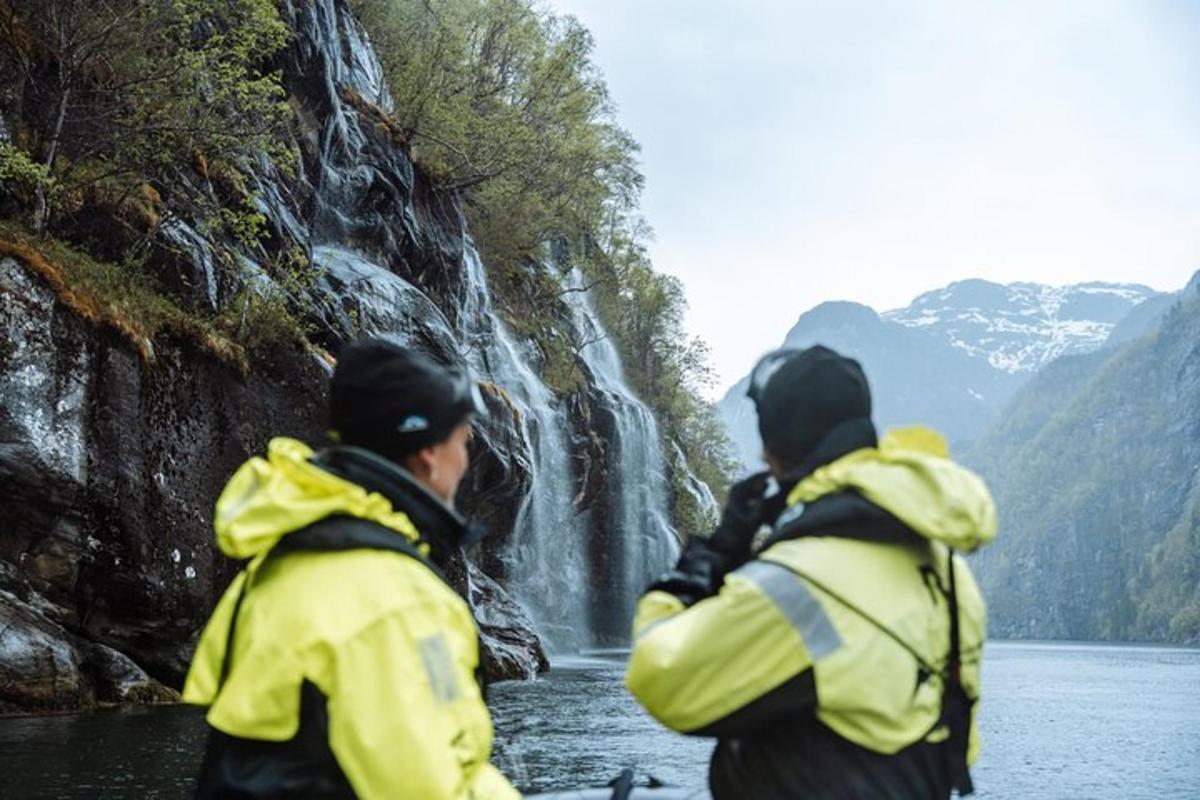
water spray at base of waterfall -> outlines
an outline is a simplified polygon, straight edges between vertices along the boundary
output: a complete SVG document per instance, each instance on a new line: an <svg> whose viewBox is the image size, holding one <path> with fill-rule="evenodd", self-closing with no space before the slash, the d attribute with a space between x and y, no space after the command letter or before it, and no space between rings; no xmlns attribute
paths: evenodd
<svg viewBox="0 0 1200 800"><path fill-rule="evenodd" d="M613 420L611 443L613 454L612 486L608 494L607 520L615 533L613 540L618 546L612 557L616 562L609 578L616 584L608 588L614 605L599 611L616 615L626 630L630 629L637 599L649 584L663 573L679 554L678 537L669 520L670 501L667 464L659 428L651 410L634 393L626 381L617 349L601 322L581 272L574 268L567 277L569 292L566 296L578 333L586 345L581 348L580 356L592 373L599 393Z"/></svg>

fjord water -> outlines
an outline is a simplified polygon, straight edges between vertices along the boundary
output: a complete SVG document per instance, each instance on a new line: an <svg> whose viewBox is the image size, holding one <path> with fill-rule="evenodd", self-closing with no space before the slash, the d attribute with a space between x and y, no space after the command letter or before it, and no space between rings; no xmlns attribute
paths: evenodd
<svg viewBox="0 0 1200 800"><path fill-rule="evenodd" d="M990 642L985 657L985 699L980 715L984 745L982 758L974 771L979 799L1028 797L1100 800L1200 797L1200 650L1079 644ZM623 654L607 653L591 657L560 660L549 674L534 682L493 685L489 697L497 727L496 763L526 792L603 784L628 764L674 785L702 788L712 742L667 733L639 709L622 687ZM199 761L204 735L201 713L181 706L46 717L0 719L0 798L186 798Z"/></svg>

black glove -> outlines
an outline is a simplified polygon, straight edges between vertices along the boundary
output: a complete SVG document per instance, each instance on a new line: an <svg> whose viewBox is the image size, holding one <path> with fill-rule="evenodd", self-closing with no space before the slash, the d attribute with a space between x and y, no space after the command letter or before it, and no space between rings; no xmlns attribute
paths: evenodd
<svg viewBox="0 0 1200 800"><path fill-rule="evenodd" d="M694 536L689 539L674 570L649 588L676 594L687 606L716 593L722 584L725 575L749 560L752 540L767 514L774 508L774 504L763 498L769 485L770 473L762 471L733 485L720 522L712 536L706 539Z"/></svg>
<svg viewBox="0 0 1200 800"><path fill-rule="evenodd" d="M707 542L710 548L740 564L749 559L751 545L754 535L763 523L766 510L765 495L769 485L771 473L763 471L736 483L730 488L729 497L718 526Z"/></svg>

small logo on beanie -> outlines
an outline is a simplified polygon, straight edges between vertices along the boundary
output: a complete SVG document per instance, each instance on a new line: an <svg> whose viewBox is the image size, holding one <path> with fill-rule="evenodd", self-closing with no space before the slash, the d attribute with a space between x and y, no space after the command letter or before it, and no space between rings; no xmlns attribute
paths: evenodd
<svg viewBox="0 0 1200 800"><path fill-rule="evenodd" d="M784 511L777 519L774 526L774 531L779 531L800 517L805 511L805 503L796 503Z"/></svg>
<svg viewBox="0 0 1200 800"><path fill-rule="evenodd" d="M402 422L397 426L398 432L405 433L414 432L427 430L431 427L428 419L419 415L410 415L402 420Z"/></svg>

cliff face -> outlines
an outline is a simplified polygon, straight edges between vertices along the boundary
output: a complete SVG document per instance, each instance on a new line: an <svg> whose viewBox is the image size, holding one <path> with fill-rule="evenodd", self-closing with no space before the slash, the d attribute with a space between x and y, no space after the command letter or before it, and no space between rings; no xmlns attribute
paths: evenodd
<svg viewBox="0 0 1200 800"><path fill-rule="evenodd" d="M1200 637L1200 351L1200 294L1193 288L1176 295L1173 305L1149 333L1104 351L1061 359L1044 368L1021 392L968 457L992 486L1001 515L998 543L976 556L980 578L989 600L993 634L1004 637L1196 642Z"/></svg>
<svg viewBox="0 0 1200 800"><path fill-rule="evenodd" d="M0 364L0 492L4 496L0 540L0 586L6 592L4 654L22 629L35 629L59 643L64 655L48 658L34 673L50 669L69 682L87 661L83 639L125 652L152 675L175 683L186 668L192 635L233 569L214 550L209 520L216 496L229 473L277 432L311 439L320 429L322 365L300 353L281 353L276 376L256 375L244 380L237 371L200 354L190 342L157 342L154 364L144 366L137 351L119 336L90 327L65 308L47 286L13 258L0 259L0 327L5 345ZM21 704L24 680L44 677L9 667L7 701ZM71 702L63 697L47 699L50 705ZM108 688L100 684L94 691L101 699Z"/></svg>
<svg viewBox="0 0 1200 800"><path fill-rule="evenodd" d="M377 59L342 0L282 5L294 37L279 61L295 117L296 170L286 176L264 161L243 170L270 235L261 247L240 250L238 270L222 268L214 242L186 218L163 225L158 235L178 253L176 289L194 309L221 309L242 291L278 280L267 264L272 255L298 248L315 268L315 282L288 292L314 326L308 344L277 348L247 373L185 333L158 336L147 346L118 327L87 318L24 257L0 258L0 710L79 707L107 700L167 698L182 679L199 627L238 566L219 555L212 541L211 510L225 480L243 460L263 452L270 437L287 434L318 445L324 438L325 384L339 345L362 334L386 335L442 357L467 359L484 378L490 416L480 427L459 505L488 526L489 538L467 561L446 565L482 622L487 669L493 677L525 677L547 666L541 638L560 630L568 647L622 639L628 626L619 609L671 549L665 494L631 489L658 480L658 474L627 474L630 463L655 473L687 466L649 457L629 463L633 435L658 434L651 419L636 430L627 421L649 412L596 376L598 362L586 352L577 356L588 381L564 397L549 391L538 378L539 354L527 343L514 341L493 309L485 273L468 235L457 195L438 193L411 160L405 143L384 114L390 103ZM577 311L557 300L563 336L580 322ZM659 451L658 440L637 444Z"/></svg>

